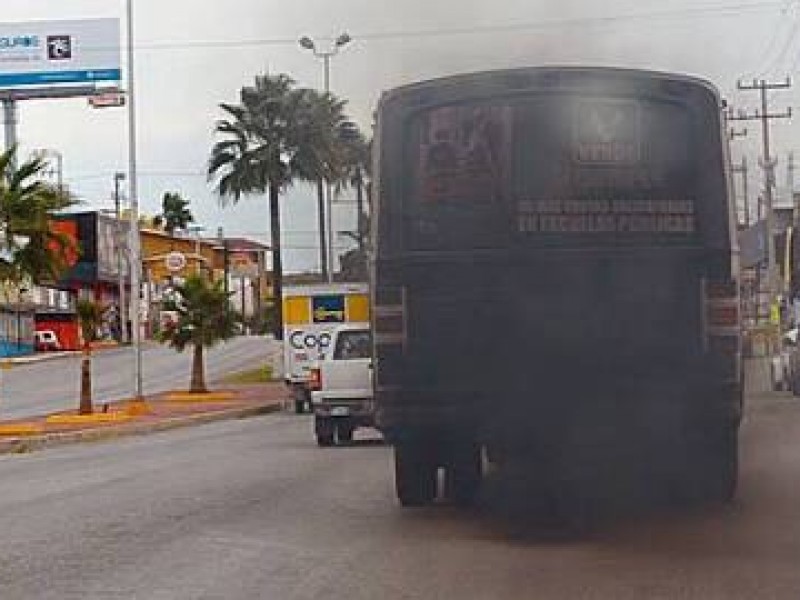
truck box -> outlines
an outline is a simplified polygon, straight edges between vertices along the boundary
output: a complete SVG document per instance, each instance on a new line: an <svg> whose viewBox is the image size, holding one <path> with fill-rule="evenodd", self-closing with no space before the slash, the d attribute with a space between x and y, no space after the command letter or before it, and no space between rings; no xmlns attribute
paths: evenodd
<svg viewBox="0 0 800 600"><path fill-rule="evenodd" d="M334 328L344 323L362 324L369 327L370 315L368 285L364 283L332 283L295 286L286 286L283 290L284 339L284 381L292 389L297 413L310 407L310 392L308 383L312 366L322 357L329 346Z"/></svg>

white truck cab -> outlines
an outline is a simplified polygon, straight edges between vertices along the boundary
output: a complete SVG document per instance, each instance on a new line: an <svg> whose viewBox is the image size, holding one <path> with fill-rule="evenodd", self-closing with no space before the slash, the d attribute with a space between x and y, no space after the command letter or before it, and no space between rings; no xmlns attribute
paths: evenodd
<svg viewBox="0 0 800 600"><path fill-rule="evenodd" d="M374 422L372 379L372 345L370 328L363 325L348 324L339 326L333 331L329 349L311 370L312 407L315 418L315 433L319 446L330 446L337 442L346 443L352 440L354 430L358 427L372 426Z"/></svg>

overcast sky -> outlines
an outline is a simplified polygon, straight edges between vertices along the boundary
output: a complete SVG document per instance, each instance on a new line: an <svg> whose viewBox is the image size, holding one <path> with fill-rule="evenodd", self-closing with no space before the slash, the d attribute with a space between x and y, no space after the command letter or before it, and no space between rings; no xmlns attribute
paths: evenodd
<svg viewBox="0 0 800 600"><path fill-rule="evenodd" d="M189 198L197 219L212 236L221 225L227 233L269 241L266 199L254 197L222 210L204 175L219 102L236 100L238 89L264 71L289 73L299 84L321 87L322 64L295 42L307 34L322 42L346 31L354 38L332 62L332 91L349 102L349 112L366 129L380 91L412 81L474 70L545 64L591 64L629 66L691 73L714 81L735 107L755 108L758 95L736 91L737 78L795 76L800 68L800 8L797 0L709 0L705 1L585 0L284 0L135 0L136 72L139 133L140 201L143 212L158 213L163 191L177 191ZM126 170L126 110L118 109L93 110L78 99L21 103L19 132L21 149L52 148L63 152L65 181L91 207L110 207L114 171ZM287 193L283 210L288 270L316 268L314 191L299 187ZM98 17L125 17L123 0L2 0L2 21L52 20ZM776 150L784 156L798 140L800 112L794 122L776 122L773 128ZM748 123L749 137L734 143L735 159L745 152L754 165L761 147L758 123ZM354 226L354 206L348 201L334 207L337 231ZM795 88L772 95L774 110L798 105L800 78ZM781 168L779 184L786 180Z"/></svg>

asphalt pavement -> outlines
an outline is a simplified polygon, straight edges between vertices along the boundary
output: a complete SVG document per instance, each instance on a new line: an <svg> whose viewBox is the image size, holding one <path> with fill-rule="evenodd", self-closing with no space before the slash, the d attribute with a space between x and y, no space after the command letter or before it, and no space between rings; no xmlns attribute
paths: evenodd
<svg viewBox="0 0 800 600"><path fill-rule="evenodd" d="M0 419L4 420L21 418L77 408L79 396L81 353L70 356L56 358L42 362L15 365L11 369L0 372ZM97 351L94 355L92 373L94 402L98 406L105 402L111 402L131 397L134 389L133 365L134 355L131 346ZM211 381L228 373L257 367L266 363L269 355L279 346L271 337L240 336L207 351L206 356L207 378ZM142 351L142 367L145 395L176 389L188 389L191 369L191 352L178 353L172 349L154 344L146 344Z"/></svg>
<svg viewBox="0 0 800 600"><path fill-rule="evenodd" d="M103 443L52 449L28 455L0 457L0 476L5 486L0 498L0 596L3 600L128 599L308 600L313 599L531 599L542 600L755 599L796 600L800 593L800 401L775 395L751 399L743 436L742 491L733 507L616 522L580 540L547 541L514 535L478 512L441 507L412 510L398 508L393 494L391 449L364 437L351 447L320 449L313 444L311 418L285 413Z"/></svg>

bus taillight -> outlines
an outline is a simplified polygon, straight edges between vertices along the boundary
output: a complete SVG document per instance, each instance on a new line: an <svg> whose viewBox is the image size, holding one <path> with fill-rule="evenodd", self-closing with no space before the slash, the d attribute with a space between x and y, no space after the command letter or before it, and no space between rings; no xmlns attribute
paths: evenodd
<svg viewBox="0 0 800 600"><path fill-rule="evenodd" d="M405 294L403 289L394 288L382 289L376 296L376 303L374 307L374 332L376 345L404 345L406 341L406 311ZM386 303L380 302L382 299Z"/></svg>

